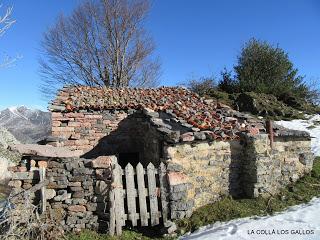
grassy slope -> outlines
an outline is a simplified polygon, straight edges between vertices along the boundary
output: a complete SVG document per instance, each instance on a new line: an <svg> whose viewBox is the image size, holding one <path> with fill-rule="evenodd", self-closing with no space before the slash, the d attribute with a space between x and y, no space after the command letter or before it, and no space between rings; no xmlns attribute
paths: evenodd
<svg viewBox="0 0 320 240"><path fill-rule="evenodd" d="M245 199L235 200L231 198L227 197L220 201L197 209L189 219L185 219L178 222L179 227L182 232L189 231L193 231L197 229L201 226L207 225L217 221L226 221L237 218L247 217L255 215L263 215L272 214L283 210L290 206L296 205L310 201L314 197L320 197L320 158L317 158L314 164L314 168L310 174L304 177L294 184L284 189L277 195L269 198Z"/></svg>
<svg viewBox="0 0 320 240"><path fill-rule="evenodd" d="M320 197L320 158L317 158L314 163L314 167L312 172L294 184L282 190L280 194L266 199L261 198L253 199L245 199L235 200L229 197L227 197L218 202L197 209L189 219L184 219L177 222L179 227L180 235L188 231L193 231L204 225L212 224L217 221L227 221L232 219L252 216L257 215L263 215L272 214L283 210L290 206L296 205L310 201L314 197ZM120 237L111 237L107 235L95 233L91 231L84 231L79 235L74 234L67 237L68 240L129 240L137 239L142 240L157 239L144 236L143 234L133 231L124 231L124 234Z"/></svg>

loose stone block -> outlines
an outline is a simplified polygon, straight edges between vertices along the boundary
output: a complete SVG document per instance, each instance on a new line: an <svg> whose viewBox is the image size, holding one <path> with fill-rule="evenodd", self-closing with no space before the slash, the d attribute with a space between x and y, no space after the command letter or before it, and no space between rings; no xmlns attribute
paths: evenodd
<svg viewBox="0 0 320 240"><path fill-rule="evenodd" d="M73 206L69 206L68 209L69 211L74 212L86 212L86 207L82 205L71 205Z"/></svg>
<svg viewBox="0 0 320 240"><path fill-rule="evenodd" d="M16 188L20 188L22 185L22 181L18 180L13 180L9 182L8 185L10 187Z"/></svg>
<svg viewBox="0 0 320 240"><path fill-rule="evenodd" d="M114 156L101 156L97 158L93 160L92 159L91 166L94 168L110 168L112 163L113 163L117 162L117 158Z"/></svg>

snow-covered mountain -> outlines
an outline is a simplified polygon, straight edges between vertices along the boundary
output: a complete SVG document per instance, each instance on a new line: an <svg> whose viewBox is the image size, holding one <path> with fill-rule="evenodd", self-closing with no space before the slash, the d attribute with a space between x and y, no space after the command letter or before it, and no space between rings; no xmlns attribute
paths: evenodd
<svg viewBox="0 0 320 240"><path fill-rule="evenodd" d="M23 143L34 143L44 139L50 134L51 117L49 112L45 112L37 109L30 109L24 106L18 107L11 107L0 111L0 126L6 129L19 141Z"/></svg>

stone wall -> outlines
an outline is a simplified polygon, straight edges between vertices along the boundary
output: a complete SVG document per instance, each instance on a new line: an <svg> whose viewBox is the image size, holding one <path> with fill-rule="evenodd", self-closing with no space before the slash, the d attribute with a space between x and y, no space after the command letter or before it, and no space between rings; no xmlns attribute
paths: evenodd
<svg viewBox="0 0 320 240"><path fill-rule="evenodd" d="M313 163L313 156L311 152L311 143L309 138L296 136L284 137L275 137L272 148L271 147L268 134L245 134L241 137L241 141L231 141L197 142L182 144L169 145L165 146L164 157L168 164L169 178L171 193L171 203L174 217L184 215L188 215L190 208L193 209L218 200L223 196L230 195L234 197L256 197L274 194L289 184L294 182L307 173L311 171ZM181 206L181 201L185 203ZM174 213L175 209L178 213Z"/></svg>
<svg viewBox="0 0 320 240"><path fill-rule="evenodd" d="M92 112L84 111L77 113L52 113L52 131L53 141L47 144L60 147L66 147L75 151L81 151L79 155L81 154L86 158L94 158L103 155L116 155L124 153L129 154L137 153L140 162L145 166L151 161L155 166L159 165L162 152L161 148L163 140L163 135L154 128L149 121L149 117L140 111L130 110L126 111L110 110ZM128 158L127 162L131 161Z"/></svg>
<svg viewBox="0 0 320 240"><path fill-rule="evenodd" d="M185 174L185 179L184 183L188 183L187 198L194 200L194 207L196 208L217 200L224 195L230 195L237 196L241 194L241 190L239 186L240 170L240 166L242 147L239 141L231 141L227 142L223 141L217 141L213 142L203 142L184 144L180 144L165 147L165 158L168 162L168 170L172 169L176 172L180 172L181 174Z"/></svg>
<svg viewBox="0 0 320 240"><path fill-rule="evenodd" d="M111 163L116 161L115 156L106 156L91 160L79 158L52 158L48 159L42 158L22 160L20 166L10 169L13 171L12 178L8 185L12 187L12 194L18 193L24 190L27 190L39 183L39 167L46 167L46 178L49 182L46 187L47 209L52 219L63 227L65 231L75 231L83 229L92 229L94 230L101 229L106 231L108 227L108 199L111 181ZM40 199L39 191L30 194L31 201L36 205L39 203ZM23 205L24 198L13 198L13 203Z"/></svg>
<svg viewBox="0 0 320 240"><path fill-rule="evenodd" d="M311 171L313 163L313 156L311 152L311 144L310 139L292 136L288 137L276 137L271 148L269 137L267 134L260 134L255 136L249 135L246 136L246 146L244 150L242 177L241 179L242 187L246 195L250 197L256 197L260 195L268 195L277 193L282 188L293 182L297 181L302 176Z"/></svg>
<svg viewBox="0 0 320 240"><path fill-rule="evenodd" d="M230 195L234 197L258 197L277 193L280 189L297 180L312 169L313 159L311 152L311 143L309 138L296 136L276 136L271 147L268 134L255 134L245 133L241 136L241 140L225 141L207 141L201 140L185 142L166 142L164 136L157 131L144 116L139 115L131 115L119 122L117 129L100 140L96 147L86 154L91 154L92 159L51 157L44 158L37 156L29 156L20 166L15 168L10 185L17 192L30 188L39 182L38 168L42 166L47 168L47 178L49 182L47 189L49 208L53 211L56 221L62 223L66 231L86 228L95 229L102 225L107 230L108 220L108 213L104 210L109 209L108 202L108 193L111 187L111 163L117 161L116 156L103 156L114 148L116 153L123 151L126 147L131 151L138 151L146 164L151 161L156 165L162 161L167 165L167 176L168 180L170 215L171 219L178 219L190 216L194 209L218 200L224 196ZM37 195L32 195L32 199L36 202L39 200ZM66 139L63 144L74 140Z"/></svg>

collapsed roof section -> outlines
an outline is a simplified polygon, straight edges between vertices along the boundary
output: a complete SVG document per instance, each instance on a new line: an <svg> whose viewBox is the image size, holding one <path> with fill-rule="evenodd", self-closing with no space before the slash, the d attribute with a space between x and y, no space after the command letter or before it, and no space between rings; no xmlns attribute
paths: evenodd
<svg viewBox="0 0 320 240"><path fill-rule="evenodd" d="M150 117L152 122L160 132L172 137L176 143L178 137L182 141L205 140L205 139L216 140L229 140L238 139L241 132L249 132L253 134L257 134L265 131L264 121L254 118L250 115L238 112L225 105L209 100L202 99L196 94L184 88L178 87L142 88L115 88L99 87L77 86L69 86L60 90L56 98L49 107L49 110L53 112L84 112L114 110L141 110Z"/></svg>

